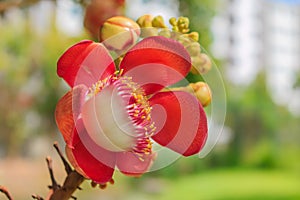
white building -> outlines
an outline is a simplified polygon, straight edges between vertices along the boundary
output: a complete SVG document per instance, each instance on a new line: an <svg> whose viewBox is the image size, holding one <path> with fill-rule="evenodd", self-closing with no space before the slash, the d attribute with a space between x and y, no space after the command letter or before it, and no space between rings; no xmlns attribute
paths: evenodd
<svg viewBox="0 0 300 200"><path fill-rule="evenodd" d="M300 91L293 88L296 78L296 74L300 72L300 0L221 0L220 13L215 19L212 28L215 36L215 40L212 49L215 55L226 60L228 64L227 70L227 74L229 78L233 83L245 85L249 84L255 79L257 72L264 68L267 73L267 85L275 102L282 105L288 105L291 111L296 114L300 114L300 104L298 103L300 98Z"/></svg>

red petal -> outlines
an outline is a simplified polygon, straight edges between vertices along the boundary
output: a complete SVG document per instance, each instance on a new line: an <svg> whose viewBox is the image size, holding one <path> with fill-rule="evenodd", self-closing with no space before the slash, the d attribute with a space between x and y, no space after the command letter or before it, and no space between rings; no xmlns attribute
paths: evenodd
<svg viewBox="0 0 300 200"><path fill-rule="evenodd" d="M119 170L123 173L129 176L133 176L137 177L140 176L148 171L151 166L153 162L153 160L156 154L149 154L147 155L145 154L140 157L136 154L132 152L121 152L123 153L118 153L116 159L116 164Z"/></svg>
<svg viewBox="0 0 300 200"><path fill-rule="evenodd" d="M94 83L114 73L115 67L113 60L106 49L102 44L87 40L85 40L76 44L71 47L62 55L58 61L57 66L57 74L61 77L72 87L79 84L84 84L89 87Z"/></svg>
<svg viewBox="0 0 300 200"><path fill-rule="evenodd" d="M157 127L158 131L152 138L158 143L163 146L165 146L185 156L193 155L197 153L201 150L205 143L207 136L207 120L206 115L202 107L199 103L195 97L188 93L179 91L177 92L161 92L154 95L150 100L151 104L153 108L151 116Z"/></svg>
<svg viewBox="0 0 300 200"><path fill-rule="evenodd" d="M68 158L72 164L75 169L84 176L91 179L95 182L103 184L111 180L114 170L116 157L115 159L115 153L106 150L95 144L88 135L86 131L83 127L82 119L77 121L77 131L75 128L73 140L76 140L76 142L73 141L74 147L72 148L67 147ZM82 127L79 130L78 126Z"/></svg>
<svg viewBox="0 0 300 200"><path fill-rule="evenodd" d="M159 36L152 37L148 37L140 42L129 51L124 57L119 67L124 70L124 75L132 77L134 82L136 82L143 86L146 94L151 94L165 87L175 83L183 79L187 75L190 70L191 66L190 57L188 53L185 49L181 44L174 40Z"/></svg>
<svg viewBox="0 0 300 200"><path fill-rule="evenodd" d="M84 85L80 85L75 87L67 93L61 98L57 104L55 112L55 117L57 125L63 136L65 141L68 145L71 145L71 139L72 139L75 126L74 122L78 117L80 113L81 109L87 89Z"/></svg>

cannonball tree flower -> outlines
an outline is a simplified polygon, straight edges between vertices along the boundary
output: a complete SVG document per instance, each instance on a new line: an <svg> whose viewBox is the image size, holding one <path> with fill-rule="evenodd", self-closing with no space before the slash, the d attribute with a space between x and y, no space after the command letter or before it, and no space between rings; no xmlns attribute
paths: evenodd
<svg viewBox="0 0 300 200"><path fill-rule="evenodd" d="M125 54L120 64L116 66L107 49L102 44L87 40L82 41L69 48L58 60L57 69L58 76L62 77L72 89L60 99L57 105L55 114L57 125L63 136L66 143L66 153L69 160L76 170L85 177L99 184L104 184L110 181L116 168L126 175L139 176L148 171L155 159L156 154L152 149L152 144L155 142L184 156L189 156L200 152L205 143L207 136L207 119L202 106L194 96L187 92L166 90L165 88L183 79L191 69L191 60L189 54L181 44L174 40L159 36L154 36L141 40Z"/></svg>

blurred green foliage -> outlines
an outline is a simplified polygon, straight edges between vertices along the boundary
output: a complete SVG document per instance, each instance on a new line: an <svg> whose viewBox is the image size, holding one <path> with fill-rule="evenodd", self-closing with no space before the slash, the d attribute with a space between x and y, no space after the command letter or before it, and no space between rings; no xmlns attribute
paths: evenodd
<svg viewBox="0 0 300 200"><path fill-rule="evenodd" d="M55 20L50 18L52 25L42 33L37 33L28 19L28 10L24 9L24 17L17 26L4 16L0 20L0 50L0 87L1 91L0 112L0 125L1 129L0 142L0 155L15 155L21 153L26 156L27 152L21 151L25 145L29 145L34 136L44 134L50 137L55 136L56 126L54 120L54 112L57 101L66 89L56 75L56 62L59 57L66 48L80 39L78 38L71 38L57 31L54 24Z"/></svg>

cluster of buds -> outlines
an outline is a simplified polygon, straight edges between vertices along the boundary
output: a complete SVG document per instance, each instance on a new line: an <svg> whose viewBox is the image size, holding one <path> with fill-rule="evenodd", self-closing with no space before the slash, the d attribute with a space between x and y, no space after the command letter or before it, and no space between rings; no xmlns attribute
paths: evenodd
<svg viewBox="0 0 300 200"><path fill-rule="evenodd" d="M146 37L155 36L159 35L159 32L162 30L168 30L166 25L162 16L159 15L154 17L152 15L146 14L137 19L137 23L141 28L141 37L146 38Z"/></svg>
<svg viewBox="0 0 300 200"><path fill-rule="evenodd" d="M182 33L184 34L189 32L190 31L189 28L189 19L186 17L179 17L177 20L175 17L171 17L169 21L172 26L173 26L172 29L173 31Z"/></svg>
<svg viewBox="0 0 300 200"><path fill-rule="evenodd" d="M138 25L142 28L141 31L141 37L157 36L158 35L162 36L176 40L182 44L186 48L189 53L191 57L192 63L192 68L191 72L194 74L203 74L208 72L211 68L212 63L208 56L205 53L201 52L201 48L199 42L198 44L199 38L199 34L196 32L190 32L189 25L189 19L186 17L180 17L177 19L174 17L170 18L169 22L172 27L172 30L169 30L164 22L164 19L160 16L153 17L152 15L146 15L140 17L137 21Z"/></svg>
<svg viewBox="0 0 300 200"><path fill-rule="evenodd" d="M136 22L128 18L119 16L108 19L102 26L100 30L100 39L108 49L118 52L123 52L127 50L131 47L138 41L139 37L144 38L152 36L161 36L173 39L181 43L190 54L192 67L191 69L191 73L196 74L202 74L206 73L211 69L212 63L208 55L202 52L201 47L198 41L200 35L196 32L190 32L189 25L189 19L185 17L174 18L174 17L169 20L170 25L172 26L172 30L168 29L167 25L166 25L162 16L153 16L148 14L140 17ZM184 90L195 94L203 106L207 106L211 101L211 92L208 85L202 81L197 83L193 83L185 88L179 88L180 90ZM115 37L119 34L122 34L122 37Z"/></svg>
<svg viewBox="0 0 300 200"><path fill-rule="evenodd" d="M177 35L175 39L179 41L186 48L189 53L191 57L192 63L192 67L191 72L194 74L203 74L208 72L211 68L212 63L208 56L204 53L201 52L201 48L199 43L198 42L199 38L199 34L196 32L190 32L189 34L190 29L189 28L189 19L186 17L180 17L177 19L173 17L169 21L172 26L172 30L175 32L182 33Z"/></svg>

